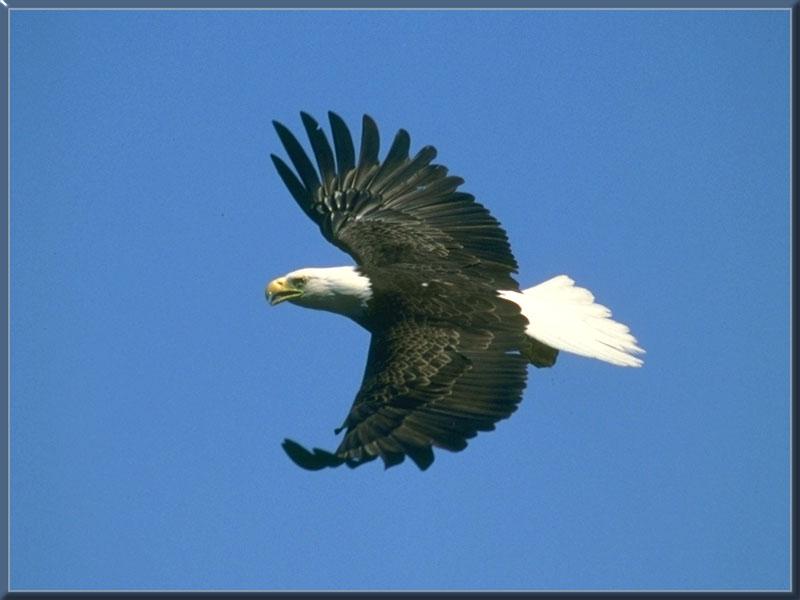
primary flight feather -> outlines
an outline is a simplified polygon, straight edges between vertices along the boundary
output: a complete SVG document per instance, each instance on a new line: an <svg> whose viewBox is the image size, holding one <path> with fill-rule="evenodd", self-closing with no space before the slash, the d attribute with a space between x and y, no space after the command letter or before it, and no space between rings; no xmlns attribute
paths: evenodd
<svg viewBox="0 0 800 600"><path fill-rule="evenodd" d="M277 121L273 123L294 169L276 155L271 156L277 171L298 205L318 226L326 239L355 258L356 266L299 269L269 282L265 292L272 306L284 301L348 316L372 334L363 381L348 415L336 433L345 432L336 451L308 450L288 438L282 445L292 461L311 471L346 464L352 468L380 457L387 468L400 463L407 456L424 470L434 461L433 446L459 452L478 431L488 431L516 410L526 384L527 366L552 367L560 349L623 366L640 366L643 362L635 355L643 352L626 326L612 320L610 310L594 302L594 296L563 275L522 291L512 275L518 270L505 233L496 219L471 195L457 190L464 181L433 162L437 151L429 145L410 157L410 137L404 129L397 133L383 161L379 161L379 131L373 119L364 115L358 156L348 126L333 112L329 113L333 147L317 122L305 112L300 115L311 146L314 163L291 131Z"/></svg>

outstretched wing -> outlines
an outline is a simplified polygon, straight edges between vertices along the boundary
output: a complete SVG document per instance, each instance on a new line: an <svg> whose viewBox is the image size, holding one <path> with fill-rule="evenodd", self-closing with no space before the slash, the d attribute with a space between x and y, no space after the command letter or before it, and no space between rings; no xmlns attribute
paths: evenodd
<svg viewBox="0 0 800 600"><path fill-rule="evenodd" d="M409 156L410 138L405 129L398 132L383 162L378 162L379 134L374 121L367 114L363 118L361 145L357 160L351 135L342 118L330 111L329 117L333 138L333 148L316 121L306 113L300 114L310 141L317 167L311 161L294 135L282 123L273 123L296 171L275 155L271 156L280 176L299 205L320 228L327 240L350 254L361 266L368 267L402 263L413 264L448 263L461 268L468 267L472 276L491 281L499 288L516 290L518 286L511 276L518 269L505 232L495 218L469 194L456 191L464 180L447 174L448 170L440 165L431 164L437 153L433 146L425 146L413 158Z"/></svg>
<svg viewBox="0 0 800 600"><path fill-rule="evenodd" d="M307 469L315 470L345 463L353 467L380 457L387 467L401 463L407 454L423 471L434 461L432 446L460 452L477 432L493 430L496 422L509 416L515 411L525 386L527 360L516 351L520 342L519 329L513 327L469 328L410 319L398 321L385 330L373 334L363 383L342 428L346 430L343 441L334 454L318 449L310 452L291 440L284 442L284 449L297 464Z"/></svg>

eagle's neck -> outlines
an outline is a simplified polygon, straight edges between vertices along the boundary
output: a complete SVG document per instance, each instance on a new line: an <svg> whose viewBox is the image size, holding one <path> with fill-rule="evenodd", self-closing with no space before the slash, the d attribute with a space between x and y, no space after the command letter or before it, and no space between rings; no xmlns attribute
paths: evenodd
<svg viewBox="0 0 800 600"><path fill-rule="evenodd" d="M355 267L349 266L340 267L303 269L301 272L307 277L304 294L300 297L291 301L301 306L338 313L351 318L358 322L362 322L368 303L372 296L371 284L369 278L359 272Z"/></svg>

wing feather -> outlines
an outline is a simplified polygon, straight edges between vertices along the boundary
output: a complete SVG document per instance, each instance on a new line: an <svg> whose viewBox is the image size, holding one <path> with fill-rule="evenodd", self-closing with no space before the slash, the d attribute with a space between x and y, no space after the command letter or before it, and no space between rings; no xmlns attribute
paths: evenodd
<svg viewBox="0 0 800 600"><path fill-rule="evenodd" d="M313 218L315 218L312 212L311 197L307 189L300 181L282 159L272 153L271 158L279 174L293 197L302 209Z"/></svg>
<svg viewBox="0 0 800 600"><path fill-rule="evenodd" d="M517 409L526 381L527 359L514 350L519 347L525 324L517 306L494 296L481 296L468 289L466 298L459 302L443 294L431 302L433 312L415 317L396 320L383 329L373 331L364 377L361 387L340 431L345 430L343 440L335 452L323 456L317 448L311 459L297 452L289 455L301 466L336 466L336 461L355 466L379 456L388 468L400 462L407 455L423 470L433 462L433 446L455 452L464 449L471 438L481 431L492 431L497 422L510 416ZM442 316L460 313L458 324ZM407 312L404 306L399 306L400 312ZM395 272L392 277L398 279L402 277Z"/></svg>
<svg viewBox="0 0 800 600"><path fill-rule="evenodd" d="M396 135L386 157L374 177L370 186L374 193L379 193L386 181L391 179L395 173L399 170L408 159L410 144L410 138L407 132L401 129Z"/></svg>
<svg viewBox="0 0 800 600"><path fill-rule="evenodd" d="M293 134L284 126L276 121L272 121L276 131L303 183L310 194L320 186L320 181L317 172L300 144Z"/></svg>
<svg viewBox="0 0 800 600"><path fill-rule="evenodd" d="M414 179L418 173L423 174L423 167L426 167L435 158L437 153L435 148L431 146L426 146L420 150L415 157L382 181L379 188L375 189L376 193L382 194L387 201L391 198L397 196L409 187L421 185Z"/></svg>
<svg viewBox="0 0 800 600"><path fill-rule="evenodd" d="M312 146L315 156L326 194L331 194L333 190L331 186L336 175L336 170L333 153L327 138L316 121L311 116L304 112L301 112L301 118Z"/></svg>
<svg viewBox="0 0 800 600"><path fill-rule="evenodd" d="M380 140L379 132L375 121L367 115L364 115L362 121L362 134L359 158L358 163L358 167L369 167L378 164L378 156Z"/></svg>
<svg viewBox="0 0 800 600"><path fill-rule="evenodd" d="M375 454L376 448L370 443L387 435L402 443L404 453L411 456L411 451L427 450L434 446L456 452L464 449L470 439L480 431L491 431L498 420L506 418L515 411L525 385L526 367L524 358L507 351L516 337L506 332L481 332L471 337L457 328L414 323L398 325L403 333L374 334L369 361L377 371L368 368L364 382L348 418L346 435L336 453L342 460L360 461ZM390 447L378 444L377 451L388 467L395 463L392 456L388 462L382 452ZM389 360L381 361L381 354L387 354L383 344L390 344ZM396 410L407 396L413 397L402 409ZM421 370L430 374L426 377L420 377ZM489 346L482 349L488 338Z"/></svg>
<svg viewBox="0 0 800 600"><path fill-rule="evenodd" d="M432 260L449 264L451 268L469 267L473 276L493 281L497 287L514 290L519 289L512 276L517 267L505 232L495 218L469 194L457 191L464 179L449 174L445 166L431 164L437 153L433 146L424 146L413 158L409 158L410 136L402 128L396 135L383 162L379 161L380 134L374 120L366 114L362 120L361 144L356 162L352 135L341 117L331 112L329 116L334 148L316 121L304 112L301 116L317 165L316 169L298 141L284 125L275 122L276 130L296 171L296 176L291 176L285 162L272 158L280 176L299 205L316 222L327 239L353 256L364 267L397 264L427 264Z"/></svg>
<svg viewBox="0 0 800 600"><path fill-rule="evenodd" d="M355 165L355 155L352 138L350 132L345 123L336 113L330 112L328 114L334 141L336 155L337 171L339 176L343 178Z"/></svg>

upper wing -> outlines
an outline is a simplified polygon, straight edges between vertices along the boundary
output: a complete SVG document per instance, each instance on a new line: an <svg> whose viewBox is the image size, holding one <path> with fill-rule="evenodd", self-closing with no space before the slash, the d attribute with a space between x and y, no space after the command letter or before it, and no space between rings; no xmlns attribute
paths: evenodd
<svg viewBox="0 0 800 600"><path fill-rule="evenodd" d="M316 448L312 453L288 439L284 444L285 450L298 465L314 470L346 463L353 467L381 457L387 467L400 463L407 454L421 469L425 469L434 461L432 445L454 451L462 450L477 432L493 430L496 422L509 416L515 411L526 382L527 360L516 351L520 342L517 328L462 328L447 324L402 319L384 331L373 334L364 379L351 410L344 423L345 437L334 454Z"/></svg>
<svg viewBox="0 0 800 600"><path fill-rule="evenodd" d="M271 156L280 176L299 205L319 226L326 239L347 252L362 266L383 266L396 263L429 264L433 261L448 262L460 267L469 267L472 275L490 280L504 289L518 289L511 275L518 269L505 232L494 217L470 195L456 190L464 182L461 178L448 176L446 167L430 164L437 154L432 146L423 147L412 159L409 155L410 138L406 130L399 130L382 164L378 159L379 135L374 121L366 114L363 118L361 146L357 161L351 135L343 120L332 111L329 116L333 138L333 148L315 120L306 113L300 113L309 138L318 169L313 164L293 134L282 123L273 123L296 171L296 175L278 156Z"/></svg>

